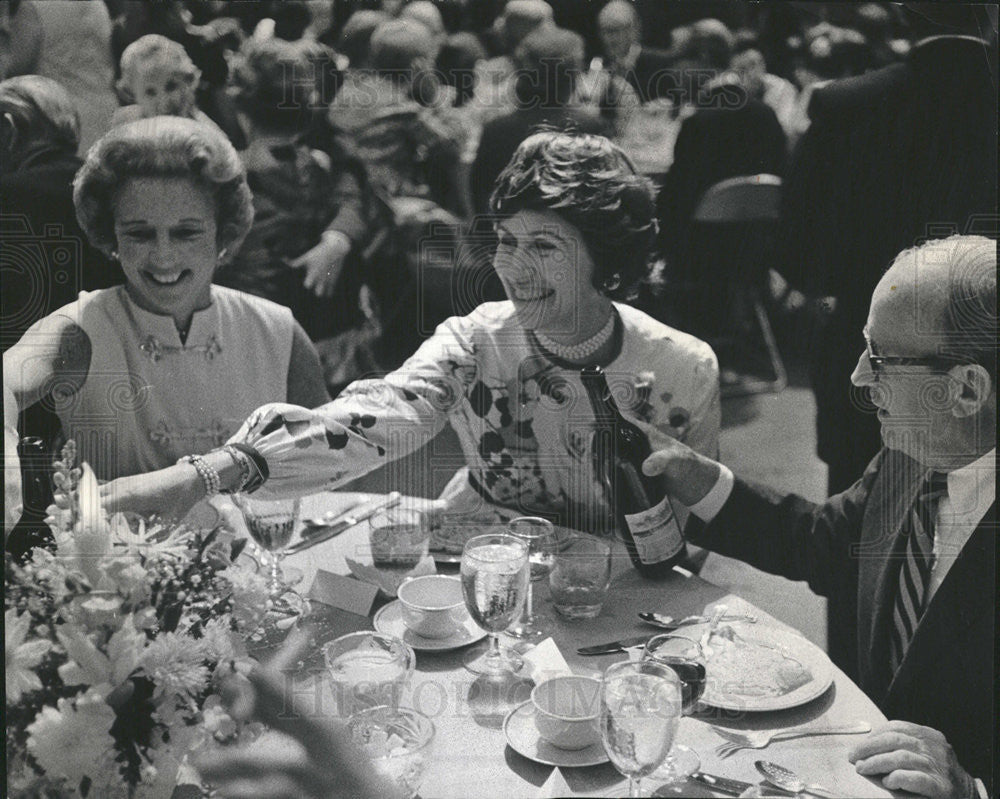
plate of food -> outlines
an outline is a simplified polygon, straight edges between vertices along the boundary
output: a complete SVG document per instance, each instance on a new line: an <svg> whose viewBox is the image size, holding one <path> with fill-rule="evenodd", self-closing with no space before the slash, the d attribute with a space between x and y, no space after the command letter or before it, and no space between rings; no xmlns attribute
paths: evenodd
<svg viewBox="0 0 1000 799"><path fill-rule="evenodd" d="M723 709L743 711L768 711L792 708L809 702L823 694L833 682L834 668L828 656L816 645L794 632L766 625L735 622L720 624L710 638L706 655L706 688L700 700L708 705ZM700 641L708 625L692 625L684 629L684 636Z"/></svg>
<svg viewBox="0 0 1000 799"><path fill-rule="evenodd" d="M429 548L431 557L438 563L459 563L465 543L477 535L507 533L507 522L491 521L482 523L472 522L462 524L452 523L440 524L432 527ZM554 524L554 531L558 548L564 547L577 532Z"/></svg>

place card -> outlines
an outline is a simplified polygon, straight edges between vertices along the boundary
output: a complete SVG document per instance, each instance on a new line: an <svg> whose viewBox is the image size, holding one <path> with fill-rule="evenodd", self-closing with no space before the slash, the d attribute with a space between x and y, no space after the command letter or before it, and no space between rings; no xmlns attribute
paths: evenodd
<svg viewBox="0 0 1000 799"><path fill-rule="evenodd" d="M372 584L319 569L308 593L309 598L348 612L367 617L370 612L379 588Z"/></svg>
<svg viewBox="0 0 1000 799"><path fill-rule="evenodd" d="M573 795L573 791L559 768L555 767L545 782L539 790L538 799L549 799L559 797L565 797Z"/></svg>
<svg viewBox="0 0 1000 799"><path fill-rule="evenodd" d="M543 640L536 646L522 655L529 676L537 683L559 676L566 676L574 673L565 660L554 640L550 637Z"/></svg>
<svg viewBox="0 0 1000 799"><path fill-rule="evenodd" d="M427 575L436 573L436 566L434 560L429 556L425 556L413 569L404 573L383 571L370 564L364 564L346 557L345 560L352 574L360 581L371 584L382 590L388 597L395 597L399 587L405 579L413 577Z"/></svg>

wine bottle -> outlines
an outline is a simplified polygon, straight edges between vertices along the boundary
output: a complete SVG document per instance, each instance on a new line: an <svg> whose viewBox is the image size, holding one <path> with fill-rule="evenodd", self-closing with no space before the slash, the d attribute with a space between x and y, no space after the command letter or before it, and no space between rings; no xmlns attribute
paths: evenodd
<svg viewBox="0 0 1000 799"><path fill-rule="evenodd" d="M55 542L52 533L46 522L47 510L52 501L51 474L52 458L41 438L30 436L19 439L18 448L22 479L22 515L7 537L5 549L14 558L19 561L27 560L35 547L51 548Z"/></svg>
<svg viewBox="0 0 1000 799"><path fill-rule="evenodd" d="M598 481L604 486L615 527L624 542L635 567L645 576L660 577L668 575L686 556L686 545L681 528L660 478L647 476L642 471L642 464L651 452L648 439L637 426L623 417L613 397L602 369L598 366L587 366L581 372L581 378L596 416L597 428L594 450L594 468Z"/></svg>

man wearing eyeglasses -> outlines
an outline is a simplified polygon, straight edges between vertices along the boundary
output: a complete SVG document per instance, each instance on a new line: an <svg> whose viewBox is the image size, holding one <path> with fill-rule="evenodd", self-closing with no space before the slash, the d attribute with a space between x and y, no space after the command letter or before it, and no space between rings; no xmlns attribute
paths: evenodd
<svg viewBox="0 0 1000 799"><path fill-rule="evenodd" d="M867 343L850 380L869 391L881 425L882 449L853 487L819 505L737 479L723 466L644 426L657 450L644 464L647 474L663 473L668 491L708 524L690 537L692 542L793 580L806 580L815 592L828 597L833 613L852 629L857 641L859 683L891 721L855 746L851 758L859 773L881 780L884 787L930 797L992 796L994 752L994 621L996 614L996 242L979 236L953 236L901 252L874 290L864 334Z"/></svg>

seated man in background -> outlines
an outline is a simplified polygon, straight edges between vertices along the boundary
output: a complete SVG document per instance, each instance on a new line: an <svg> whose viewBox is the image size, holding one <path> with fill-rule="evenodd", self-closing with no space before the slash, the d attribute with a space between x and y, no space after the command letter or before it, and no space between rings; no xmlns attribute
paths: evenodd
<svg viewBox="0 0 1000 799"><path fill-rule="evenodd" d="M770 73L756 33L752 31L741 31L736 35L730 67L738 76L743 87L749 96L761 101L773 110L790 144L798 134L795 124L798 111L798 91L790 81Z"/></svg>
<svg viewBox="0 0 1000 799"><path fill-rule="evenodd" d="M552 26L544 26L525 37L517 51L517 61L521 71L516 84L517 108L487 123L484 127L478 152L470 174L471 192L476 214L489 213L489 199L498 177L522 141L542 126L580 133L606 133L604 124L597 115L572 103L575 84L583 66L584 44L582 37L573 32Z"/></svg>
<svg viewBox="0 0 1000 799"><path fill-rule="evenodd" d="M987 796L981 780L990 785L994 761L993 667L996 584L996 242L983 236L952 236L902 252L875 288L865 329L866 345L851 378L856 386L867 387L878 410L884 446L855 485L821 504L781 495L737 478L724 466L647 430L662 449L646 460L645 471L665 475L668 491L708 524L691 538L695 543L793 580L806 580L814 591L828 597L841 622L857 635L859 684L892 721L859 744L851 755L860 775L881 776L884 787L930 797Z"/></svg>
<svg viewBox="0 0 1000 799"><path fill-rule="evenodd" d="M681 271L692 268L691 217L704 191L719 181L735 176L765 173L783 175L786 156L785 135L773 110L762 102L750 96L730 68L733 37L727 27L718 20L706 19L690 25L690 35L682 46L675 65L688 114L677 136L672 165L658 196L661 250L668 258L674 278L697 279L697 274L689 277Z"/></svg>
<svg viewBox="0 0 1000 799"><path fill-rule="evenodd" d="M604 67L613 74L623 77L634 90L640 102L645 103L662 98L669 98L668 91L674 84L668 71L672 60L671 54L665 51L645 46L641 42L641 29L638 15L633 4L624 0L611 0L598 14L598 30L605 58Z"/></svg>
<svg viewBox="0 0 1000 799"><path fill-rule="evenodd" d="M544 0L509 0L501 13L494 22L494 30L497 34L503 50L500 54L483 61L478 65L475 91L472 105L479 117L482 124L513 109L516 103L514 86L517 68L513 55L525 37L540 27L553 25L552 7Z"/></svg>

